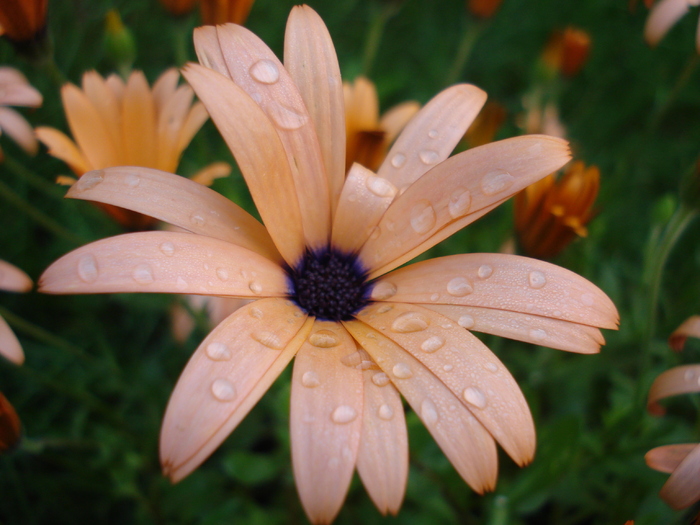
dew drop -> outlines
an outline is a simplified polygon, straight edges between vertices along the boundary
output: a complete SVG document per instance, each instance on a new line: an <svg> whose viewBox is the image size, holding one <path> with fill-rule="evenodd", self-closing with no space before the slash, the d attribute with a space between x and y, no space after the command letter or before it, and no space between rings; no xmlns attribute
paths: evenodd
<svg viewBox="0 0 700 525"><path fill-rule="evenodd" d="M427 200L420 200L412 209L410 215L410 223L413 230L418 234L424 234L430 231L436 224L436 217L435 210Z"/></svg>
<svg viewBox="0 0 700 525"><path fill-rule="evenodd" d="M373 368L377 368L369 356L364 350L360 349L350 354L346 355L341 358L341 362L346 366L359 370L365 370Z"/></svg>
<svg viewBox="0 0 700 525"><path fill-rule="evenodd" d="M423 164L428 165L432 165L436 163L439 159L438 153L432 150L423 150L419 152L419 158Z"/></svg>
<svg viewBox="0 0 700 525"><path fill-rule="evenodd" d="M377 386L382 387L387 385L390 381L390 380L386 373L382 372L376 372L372 377L372 382Z"/></svg>
<svg viewBox="0 0 700 525"><path fill-rule="evenodd" d="M451 295L457 297L462 297L472 293L473 289L470 282L464 277L456 277L449 281L447 285L447 292Z"/></svg>
<svg viewBox="0 0 700 525"><path fill-rule="evenodd" d="M470 404L478 408L483 409L486 405L486 398L483 392L479 389L475 387L469 387L464 390L463 395L464 399Z"/></svg>
<svg viewBox="0 0 700 525"><path fill-rule="evenodd" d="M458 188L452 192L448 206L448 211L452 219L455 219L466 215L469 210L471 203L471 193L463 188Z"/></svg>
<svg viewBox="0 0 700 525"><path fill-rule="evenodd" d="M495 373L498 371L498 367L495 363L491 362L488 362L484 364L484 368L490 372Z"/></svg>
<svg viewBox="0 0 700 525"><path fill-rule="evenodd" d="M460 326L464 328L469 329L470 329L474 327L475 323L475 321L473 317L469 315L462 315L458 320L459 327Z"/></svg>
<svg viewBox="0 0 700 525"><path fill-rule="evenodd" d="M75 186L79 191L83 191L91 189L95 187L99 184L104 180L104 170L95 170L86 173L79 178L75 185Z"/></svg>
<svg viewBox="0 0 700 525"><path fill-rule="evenodd" d="M482 279L486 279L491 276L493 272L493 268L489 265L481 265L478 270L477 273L478 277Z"/></svg>
<svg viewBox="0 0 700 525"><path fill-rule="evenodd" d="M379 408L378 411L378 415L380 419L385 420L387 421L392 419L394 414L393 410L390 406L386 404L382 404Z"/></svg>
<svg viewBox="0 0 700 525"><path fill-rule="evenodd" d="M406 155L405 155L401 153L396 153L392 158L390 162L393 167L398 169L404 166L407 160Z"/></svg>
<svg viewBox="0 0 700 525"><path fill-rule="evenodd" d="M272 332L268 331L257 331L259 332L254 332L250 335L254 340L260 343L269 348L278 350L283 347L282 343L280 339L277 335Z"/></svg>
<svg viewBox="0 0 700 525"><path fill-rule="evenodd" d="M206 353L209 358L215 361L225 361L231 359L232 355L228 347L225 343L218 342L214 342L209 344L206 348Z"/></svg>
<svg viewBox="0 0 700 525"><path fill-rule="evenodd" d="M272 60L267 59L263 59L258 61L250 67L249 72L252 78L261 83L266 84L274 84L279 80L280 74L278 67Z"/></svg>
<svg viewBox="0 0 700 525"><path fill-rule="evenodd" d="M394 332L401 333L410 333L424 330L428 327L429 322L425 315L418 312L406 312L399 315L393 322L391 328Z"/></svg>
<svg viewBox="0 0 700 525"><path fill-rule="evenodd" d="M96 258L91 254L84 255L78 262L77 269L79 278L84 282L90 284L95 282L98 277L98 270Z"/></svg>
<svg viewBox="0 0 700 525"><path fill-rule="evenodd" d="M314 346L321 348L329 348L337 346L340 342L336 334L329 330L322 329L310 335L309 342Z"/></svg>
<svg viewBox="0 0 700 525"><path fill-rule="evenodd" d="M132 273L132 276L135 281L141 284L148 284L153 282L154 278L152 270L149 265L144 263L139 265L135 267Z"/></svg>
<svg viewBox="0 0 700 525"><path fill-rule="evenodd" d="M312 371L306 371L302 376L301 381L302 385L308 388L314 388L320 385L320 380L316 372Z"/></svg>
<svg viewBox="0 0 700 525"><path fill-rule="evenodd" d="M436 335L430 337L424 341L421 345L421 349L426 352L431 353L436 351L442 347L446 343L443 337Z"/></svg>
<svg viewBox="0 0 700 525"><path fill-rule="evenodd" d="M393 197L397 194L398 190L393 184L384 178L377 176L369 176L366 181L366 185L369 191L375 195L382 198Z"/></svg>
<svg viewBox="0 0 700 525"><path fill-rule="evenodd" d="M357 411L352 407L348 405L340 405L333 411L332 416L332 421L338 424L346 424L351 422L356 419L357 415Z"/></svg>
<svg viewBox="0 0 700 525"><path fill-rule="evenodd" d="M528 279L529 279L529 286L535 289L539 289L545 286L546 282L546 277L542 272L538 271L530 272Z"/></svg>
<svg viewBox="0 0 700 525"><path fill-rule="evenodd" d="M383 305L377 309L377 313L379 314L383 314L388 312L392 310L394 306L390 305Z"/></svg>
<svg viewBox="0 0 700 525"><path fill-rule="evenodd" d="M505 170L497 169L486 174L481 181L481 186L482 192L486 195L493 195L504 191L511 187L515 181L515 178Z"/></svg>
<svg viewBox="0 0 700 525"><path fill-rule="evenodd" d="M531 338L537 341L541 341L545 339L546 339L547 335L546 331L542 329L533 329L531 330L530 330L529 334Z"/></svg>
<svg viewBox="0 0 700 525"><path fill-rule="evenodd" d="M262 285L255 281L251 281L249 284L249 288L252 292L256 294L260 294L262 291Z"/></svg>
<svg viewBox="0 0 700 525"><path fill-rule="evenodd" d="M171 256L174 254L175 248L174 244L172 242L166 241L161 244L159 248L162 253L167 256Z"/></svg>
<svg viewBox="0 0 700 525"><path fill-rule="evenodd" d="M453 365L449 364L447 364L443 366L443 370L446 372L449 372L453 369Z"/></svg>
<svg viewBox="0 0 700 525"><path fill-rule="evenodd" d="M371 300L385 300L395 295L397 291L397 287L392 283L385 281L379 281L373 288L371 292Z"/></svg>
<svg viewBox="0 0 700 525"><path fill-rule="evenodd" d="M429 138L434 139L438 137L439 136L439 132L435 129L432 129L428 131L428 134Z"/></svg>
<svg viewBox="0 0 700 525"><path fill-rule="evenodd" d="M273 102L268 107L269 111L269 115L277 127L283 130L297 130L306 124L309 118L308 115L303 114L292 108L286 106L278 102Z"/></svg>
<svg viewBox="0 0 700 525"><path fill-rule="evenodd" d="M430 300L433 302L437 302L439 300L440 296L438 293L434 293L430 296Z"/></svg>
<svg viewBox="0 0 700 525"><path fill-rule="evenodd" d="M413 377L413 372L407 364L403 363L397 363L392 369L393 375L399 379L407 379Z"/></svg>
<svg viewBox="0 0 700 525"><path fill-rule="evenodd" d="M422 401L421 405L420 410L421 419L428 425L432 425L436 423L438 419L438 414L437 409L435 405L431 400L426 398Z"/></svg>
<svg viewBox="0 0 700 525"><path fill-rule="evenodd" d="M188 284L185 279L180 276L179 276L176 281L176 286L179 290L183 290L187 288Z"/></svg>
<svg viewBox="0 0 700 525"><path fill-rule="evenodd" d="M216 270L216 274L218 278L222 281L226 281L229 279L229 275L228 271L224 268L217 268Z"/></svg>
<svg viewBox="0 0 700 525"><path fill-rule="evenodd" d="M193 212L190 216L190 222L196 226L203 226L206 222L204 217L198 213L197 212Z"/></svg>
<svg viewBox="0 0 700 525"><path fill-rule="evenodd" d="M219 378L215 380L211 385L211 391L213 395L217 400L225 402L233 400L236 396L236 391L234 387L228 380Z"/></svg>
<svg viewBox="0 0 700 525"><path fill-rule="evenodd" d="M126 175L125 181L128 186L132 188L133 188L137 187L140 183L141 179L140 178L137 174L133 173L128 173L130 174Z"/></svg>

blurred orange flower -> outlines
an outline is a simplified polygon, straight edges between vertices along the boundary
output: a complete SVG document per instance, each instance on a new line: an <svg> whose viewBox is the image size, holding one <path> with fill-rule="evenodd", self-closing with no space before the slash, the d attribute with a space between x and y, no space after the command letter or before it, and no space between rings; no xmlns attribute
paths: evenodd
<svg viewBox="0 0 700 525"><path fill-rule="evenodd" d="M0 454L12 449L17 445L21 437L21 424L18 416L14 408L0 391Z"/></svg>
<svg viewBox="0 0 700 525"><path fill-rule="evenodd" d="M583 30L572 27L568 27L562 31L555 32L550 39L546 47L542 57L546 65L554 71L560 72L566 76L575 76L582 68L587 60L590 51L591 43L591 39L589 34Z"/></svg>
<svg viewBox="0 0 700 525"><path fill-rule="evenodd" d="M160 0L161 4L172 14L178 16L186 14L192 10L197 0Z"/></svg>
<svg viewBox="0 0 700 525"><path fill-rule="evenodd" d="M28 292L32 287L32 282L25 272L5 261L0 260L0 290L15 292ZM24 363L24 354L20 344L12 330L4 319L0 316L0 354L12 362L18 365Z"/></svg>
<svg viewBox="0 0 700 525"><path fill-rule="evenodd" d="M46 23L46 16L48 0L3 0L0 3L0 34L14 42L21 43L31 40L39 33L44 30Z"/></svg>
<svg viewBox="0 0 700 525"><path fill-rule="evenodd" d="M501 4L503 0L467 0L467 9L474 15L481 18L488 18L492 17Z"/></svg>
<svg viewBox="0 0 700 525"><path fill-rule="evenodd" d="M200 0L200 8L203 25L215 25L229 23L244 24L255 0Z"/></svg>

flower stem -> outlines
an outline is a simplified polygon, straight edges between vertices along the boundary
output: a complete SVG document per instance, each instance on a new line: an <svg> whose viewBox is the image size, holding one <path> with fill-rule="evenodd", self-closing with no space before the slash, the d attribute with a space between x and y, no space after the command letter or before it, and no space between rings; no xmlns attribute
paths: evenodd
<svg viewBox="0 0 700 525"><path fill-rule="evenodd" d="M678 77L673 87L669 93L661 103L657 110L653 114L652 118L650 122L649 128L653 130L659 123L665 114L691 78L700 61L700 56L696 53L692 53L691 57L688 61Z"/></svg>
<svg viewBox="0 0 700 525"><path fill-rule="evenodd" d="M463 33L454 60L448 71L445 81L445 85L449 86L457 82L463 72L464 68L470 57L475 44L483 30L483 24L477 23L469 23Z"/></svg>
<svg viewBox="0 0 700 525"><path fill-rule="evenodd" d="M365 76L369 76L376 57L379 45L381 41L385 26L387 21L398 12L401 7L390 3L380 8L374 8L366 42L363 54L363 66L362 71Z"/></svg>
<svg viewBox="0 0 700 525"><path fill-rule="evenodd" d="M52 182L41 177L30 170L12 157L5 154L3 160L3 165L34 188L48 196L63 199L65 191Z"/></svg>

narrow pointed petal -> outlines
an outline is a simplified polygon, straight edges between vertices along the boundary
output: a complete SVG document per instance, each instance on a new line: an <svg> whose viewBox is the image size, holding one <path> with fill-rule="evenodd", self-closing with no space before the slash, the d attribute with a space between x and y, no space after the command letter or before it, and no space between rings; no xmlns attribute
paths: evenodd
<svg viewBox="0 0 700 525"><path fill-rule="evenodd" d="M305 5L293 7L288 19L285 36L284 64L299 90L308 111L319 141L328 179L331 207L331 214L335 211L345 177L345 150L346 144L345 113L342 81L336 53L329 33L321 18L313 9Z"/></svg>
<svg viewBox="0 0 700 525"><path fill-rule="evenodd" d="M665 408L657 402L665 398L681 394L700 392L700 364L673 367L657 376L650 388L647 403L647 408L650 413L657 415L663 415L665 412Z"/></svg>
<svg viewBox="0 0 700 525"><path fill-rule="evenodd" d="M136 71L131 74L127 82L122 101L122 127L125 159L120 159L120 164L154 167L156 160L154 153L158 147L156 140L156 131L157 127L155 106L148 82L142 72ZM115 162L96 166L101 167L115 166Z"/></svg>
<svg viewBox="0 0 700 525"><path fill-rule="evenodd" d="M15 292L26 292L32 289L32 281L25 272L13 265L0 259L0 290L3 290Z"/></svg>
<svg viewBox="0 0 700 525"><path fill-rule="evenodd" d="M286 261L293 266L304 253L304 232L298 202L290 196L295 195L295 185L283 146L270 121L257 104L233 82L216 72L195 64L190 64L184 69L183 74L208 109L214 121L235 157L262 218L276 246Z"/></svg>
<svg viewBox="0 0 700 525"><path fill-rule="evenodd" d="M309 333L312 323L297 307L282 299L263 299L242 307L217 326L196 350L180 377L168 404L161 431L160 456L164 473L174 482L181 480L201 464L235 428L261 397L293 357Z"/></svg>
<svg viewBox="0 0 700 525"><path fill-rule="evenodd" d="M118 206L156 218L197 234L220 239L256 252L274 261L280 261L280 256L264 226L244 210L218 193L200 184L180 176L152 169L139 167L116 167L86 173L68 192L66 197L93 201Z"/></svg>
<svg viewBox="0 0 700 525"><path fill-rule="evenodd" d="M190 86L181 86L167 100L157 114L157 136L158 142L156 166L164 171L175 172L179 163L181 153L180 144L180 133L189 114L194 94Z"/></svg>
<svg viewBox="0 0 700 525"><path fill-rule="evenodd" d="M684 347L688 337L700 338L700 316L691 316L682 323L671 335L668 341L671 348L676 351L681 351Z"/></svg>
<svg viewBox="0 0 700 525"><path fill-rule="evenodd" d="M197 102L192 105L183 125L180 129L179 140L177 144L178 156L182 153L192 140L194 136L208 119L209 115L204 105L200 102Z"/></svg>
<svg viewBox="0 0 700 525"><path fill-rule="evenodd" d="M83 91L87 97L95 107L103 125L108 132L112 143L115 149L115 159L123 159L125 155L122 132L121 101L114 93L107 84L100 74L94 71L88 71L83 76L82 83Z"/></svg>
<svg viewBox="0 0 700 525"><path fill-rule="evenodd" d="M353 336L384 371L373 374L372 382L380 385L392 382L405 398L422 421L460 476L478 493L493 490L496 484L498 465L497 451L493 437L441 380L403 348L363 323L356 321L343 323Z"/></svg>
<svg viewBox="0 0 700 525"><path fill-rule="evenodd" d="M447 304L488 308L534 315L602 328L616 329L618 320L617 310L612 302L602 290L584 278L564 268L535 259L507 254L474 253L449 256L423 261L397 270L379 280L372 293L375 300L385 299L404 303Z"/></svg>
<svg viewBox="0 0 700 525"><path fill-rule="evenodd" d="M377 174L387 179L401 189L406 188L434 166L447 159L485 103L487 96L483 90L471 85L459 84L448 88L437 95L424 106L406 126L397 139Z"/></svg>
<svg viewBox="0 0 700 525"><path fill-rule="evenodd" d="M373 304L358 314L358 319L376 330L396 343L425 366L450 389L492 435L518 465L528 464L534 456L535 444L534 424L527 404L516 382L506 368L490 350L473 335L439 314L416 305L394 304ZM401 378L407 371L403 368L392 369L393 377ZM376 361L377 356L369 352Z"/></svg>
<svg viewBox="0 0 700 525"><path fill-rule="evenodd" d="M228 177L231 173L232 169L231 165L225 162L215 162L197 171L189 180L208 187L212 185L214 181L220 178ZM269 238L266 229L264 234Z"/></svg>
<svg viewBox="0 0 700 525"><path fill-rule="evenodd" d="M397 188L387 180L377 176L370 170L356 163L350 169L342 191L333 223L332 238L332 245L349 253L356 252L370 236L375 229L377 224L397 193Z"/></svg>
<svg viewBox="0 0 700 525"><path fill-rule="evenodd" d="M590 326L534 315L488 308L448 305L431 305L425 304L424 306L441 314L467 329L474 331L486 333L556 349L578 353L589 354L598 353L601 346L605 341L599 329Z"/></svg>
<svg viewBox="0 0 700 525"><path fill-rule="evenodd" d="M396 515L400 509L405 493L408 475L408 438L403 405L399 393L390 381L377 384L373 379L379 372L379 368L375 365L363 370L364 400L362 431L357 460L357 469L362 482L375 505L383 515L389 514Z"/></svg>
<svg viewBox="0 0 700 525"><path fill-rule="evenodd" d="M231 79L221 48L218 37L216 26L203 26L195 29L193 35L196 54L200 64L221 74Z"/></svg>
<svg viewBox="0 0 700 525"><path fill-rule="evenodd" d="M303 100L290 75L266 44L250 31L241 26L230 24L216 27L223 56L233 81L254 99L272 123L284 147L292 173L303 223L306 245L311 248L320 248L326 246L330 235L330 200L326 172L317 135Z"/></svg>
<svg viewBox="0 0 700 525"><path fill-rule="evenodd" d="M700 500L700 445L697 445L681 462L671 475L660 491L659 495L666 503L676 510L687 508L699 500Z"/></svg>
<svg viewBox="0 0 700 525"><path fill-rule="evenodd" d="M32 155L36 154L38 148L38 144L33 129L24 117L14 110L6 107L0 107L0 131L5 133L9 136L26 152Z"/></svg>
<svg viewBox="0 0 700 525"><path fill-rule="evenodd" d="M675 470L691 451L697 447L698 443L691 443L689 444L680 444L668 445L657 447L649 451L645 455L645 460L648 466L653 469L662 472L670 474Z"/></svg>
<svg viewBox="0 0 700 525"><path fill-rule="evenodd" d="M295 480L302 504L311 523L329 524L336 516L346 496L355 466L362 423L363 399L362 371L343 363L357 351L355 342L340 324L316 321L307 342L301 347L295 359L292 381L291 398L290 425L292 456Z"/></svg>
<svg viewBox="0 0 700 525"><path fill-rule="evenodd" d="M644 32L644 37L649 45L654 46L660 41L675 23L687 13L689 4L688 0L660 0L652 9L646 21Z"/></svg>
<svg viewBox="0 0 700 525"><path fill-rule="evenodd" d="M65 134L53 128L47 127L36 127L35 132L38 139L47 146L49 154L64 161L76 174L80 175L92 169L88 161L72 140Z"/></svg>
<svg viewBox="0 0 700 525"><path fill-rule="evenodd" d="M387 144L391 144L399 134L406 126L421 108L420 104L414 101L408 101L395 106L387 111L380 119L379 126L385 133L384 139Z"/></svg>
<svg viewBox="0 0 700 525"><path fill-rule="evenodd" d="M379 224L380 231L378 236L370 238L360 251L360 255L366 266L373 269L395 266L397 259L418 246L427 248L442 240L441 230L453 224L463 227L480 216L480 211L508 198L527 186L562 166L570 159L568 143L560 139L538 135L532 135L508 139L469 150L452 157L439 164L410 186L404 193L399 195L387 210ZM393 183L398 172L386 178ZM403 182L399 180L394 184L401 190ZM376 272L371 272L370 277L376 276Z"/></svg>
<svg viewBox="0 0 700 525"><path fill-rule="evenodd" d="M117 236L94 242L70 252L55 262L44 272L39 281L40 291L53 294L107 293L122 292L152 292L249 297L279 297L287 294L287 283L284 271L276 264L254 252L217 239L186 233L164 232L140 232Z"/></svg>
<svg viewBox="0 0 700 525"><path fill-rule="evenodd" d="M0 315L0 356L4 357L15 364L20 365L24 362L25 357L20 343L12 330L4 319Z"/></svg>
<svg viewBox="0 0 700 525"><path fill-rule="evenodd" d="M152 94L157 108L162 108L170 97L175 93L180 75L176 68L170 68L160 75L152 87Z"/></svg>

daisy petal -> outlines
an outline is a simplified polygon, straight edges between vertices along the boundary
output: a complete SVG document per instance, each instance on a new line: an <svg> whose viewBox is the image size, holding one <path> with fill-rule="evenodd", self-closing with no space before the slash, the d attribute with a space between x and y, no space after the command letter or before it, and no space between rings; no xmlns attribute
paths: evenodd
<svg viewBox="0 0 700 525"><path fill-rule="evenodd" d="M180 76L178 70L175 68L170 68L161 74L152 87L152 95L157 108L161 108L165 105L166 101L175 93Z"/></svg>
<svg viewBox="0 0 700 525"><path fill-rule="evenodd" d="M654 46L660 41L675 23L687 13L689 4L688 0L661 0L652 9L646 21L644 32L645 39L649 45Z"/></svg>
<svg viewBox="0 0 700 525"><path fill-rule="evenodd" d="M346 496L355 466L362 423L363 400L362 371L343 363L356 351L356 343L338 323L316 321L309 339L300 349L295 359L291 393L290 428L293 468L298 492L307 515L312 523L331 523L338 512Z"/></svg>
<svg viewBox="0 0 700 525"><path fill-rule="evenodd" d="M671 348L676 351L682 351L683 348L688 337L700 338L700 316L691 316L678 327L671 335L668 341Z"/></svg>
<svg viewBox="0 0 700 525"><path fill-rule="evenodd" d="M195 29L193 36L196 54L199 61L202 65L219 73L231 79L231 76L226 65L219 42L216 26L203 26Z"/></svg>
<svg viewBox="0 0 700 525"><path fill-rule="evenodd" d="M299 90L308 111L319 141L328 179L331 203L331 213L334 213L345 178L345 122L343 117L345 113L342 81L336 53L331 38L325 25L317 13L308 6L296 6L292 10L288 19L285 36L284 64Z"/></svg>
<svg viewBox="0 0 700 525"><path fill-rule="evenodd" d="M264 226L244 210L215 191L184 177L153 169L138 167L117 167L90 172L84 175L71 187L66 196L70 198L94 201L118 206L150 216L198 234L220 239L257 252L275 261L280 261L280 257Z"/></svg>
<svg viewBox="0 0 700 525"><path fill-rule="evenodd" d="M172 94L158 111L157 122L158 153L157 166L165 172L175 172L180 159L180 136L191 107L194 93L189 86L181 86Z"/></svg>
<svg viewBox="0 0 700 525"><path fill-rule="evenodd" d="M660 491L659 495L666 503L676 510L687 508L699 500L700 500L700 445L696 445L681 462L671 475Z"/></svg>
<svg viewBox="0 0 700 525"><path fill-rule="evenodd" d="M119 164L146 166L152 166L154 161L152 152L157 151L156 136L157 122L155 105L148 82L142 72L134 70L129 77L122 100L122 126L124 150L125 157L120 159ZM95 165L109 167L118 163L112 162L107 164Z"/></svg>
<svg viewBox="0 0 700 525"><path fill-rule="evenodd" d="M26 273L15 266L5 261L0 260L0 290L16 292L26 292L32 289L32 281Z"/></svg>
<svg viewBox="0 0 700 525"><path fill-rule="evenodd" d="M190 64L183 70L183 74L210 112L214 121L235 157L262 218L276 246L286 261L293 266L304 252L304 233L299 205L290 196L295 195L295 185L283 146L270 121L257 104L233 82L214 71L195 64Z"/></svg>
<svg viewBox="0 0 700 525"><path fill-rule="evenodd" d="M649 451L645 455L645 460L648 466L655 470L666 473L672 473L680 464L690 452L698 446L697 442L688 444L680 444L668 445L657 447Z"/></svg>
<svg viewBox="0 0 700 525"><path fill-rule="evenodd" d="M384 138L387 144L391 144L398 135L407 125L420 109L421 105L414 101L409 101L400 104L388 110L381 118L379 124L379 129L384 130L385 134Z"/></svg>
<svg viewBox="0 0 700 525"><path fill-rule="evenodd" d="M649 412L655 415L663 415L665 411L664 407L659 404L658 401L665 398L681 394L700 392L700 364L694 364L675 367L665 371L655 378L654 382L650 388L647 403L647 408Z"/></svg>
<svg viewBox="0 0 700 525"><path fill-rule="evenodd" d="M38 148L38 144L33 129L23 116L16 111L12 109L4 107L0 107L0 130L9 136L26 152L32 155L36 154Z"/></svg>
<svg viewBox="0 0 700 525"><path fill-rule="evenodd" d="M39 279L40 291L45 293L62 294L129 292L153 292L250 297L278 297L288 294L285 272L276 264L254 252L217 239L186 233L164 232L140 232L117 236L94 242L70 252L52 264Z"/></svg>
<svg viewBox="0 0 700 525"><path fill-rule="evenodd" d="M528 464L533 458L535 446L535 430L528 406L517 384L508 371L492 352L471 333L455 325L448 319L435 312L416 305L394 304L373 304L360 312L358 318L399 345L426 367L452 391L519 465ZM395 367L392 371L394 377L399 379L412 373L409 367ZM373 353L369 353L375 359L379 358ZM376 363L384 368L381 362Z"/></svg>
<svg viewBox="0 0 700 525"><path fill-rule="evenodd" d="M265 43L245 27L228 24L216 28L223 55L232 80L255 100L272 123L284 147L292 172L302 218L306 244L310 248L326 247L330 233L330 201L327 177L319 143L312 121L299 92L288 72Z"/></svg>
<svg viewBox="0 0 700 525"><path fill-rule="evenodd" d="M472 85L460 84L448 88L437 95L424 106L406 126L398 137L378 172L380 176L386 178L402 190L417 180L432 167L446 159L453 150L483 106L487 97L484 91Z"/></svg>
<svg viewBox="0 0 700 525"><path fill-rule="evenodd" d="M373 374L372 381L380 386L391 381L406 399L462 478L478 493L493 490L496 484L498 463L495 442L492 436L439 378L401 347L366 325L355 320L344 323L354 337L384 371Z"/></svg>
<svg viewBox="0 0 700 525"><path fill-rule="evenodd" d="M174 482L181 480L204 461L234 429L261 397L293 357L308 334L312 323L297 307L282 299L263 299L244 306L232 314L214 329L195 352L182 373L168 404L161 431L160 456L164 473Z"/></svg>
<svg viewBox="0 0 700 525"><path fill-rule="evenodd" d="M486 333L556 349L579 353L588 354L598 353L605 341L599 329L586 325L578 324L534 315L488 308L447 305L423 305L441 314L469 330Z"/></svg>
<svg viewBox="0 0 700 525"><path fill-rule="evenodd" d="M83 90L85 94L94 106L100 116L102 125L104 125L110 136L113 145L116 151L116 158L123 159L125 155L124 151L123 138L121 130L121 102L114 93L103 78L95 71L88 71L83 75L82 84Z"/></svg>
<svg viewBox="0 0 700 525"><path fill-rule="evenodd" d="M53 128L47 127L36 127L35 132L36 136L43 144L47 146L49 154L64 161L76 174L81 175L91 169L89 162L71 139L63 133Z"/></svg>
<svg viewBox="0 0 700 525"><path fill-rule="evenodd" d="M618 320L617 310L611 300L600 289L584 278L566 269L535 259L506 254L475 253L443 257L421 262L402 268L383 277L374 287L371 298L409 303L448 304L488 308L534 315L602 328L616 329Z"/></svg>
<svg viewBox="0 0 700 525"><path fill-rule="evenodd" d="M388 513L396 515L401 507L406 487L408 472L408 438L403 405L399 393L390 382L376 384L373 380L379 370L375 365L363 371L364 391L364 401L362 431L357 460L357 469L364 486L378 510L384 515Z"/></svg>
<svg viewBox="0 0 700 525"><path fill-rule="evenodd" d="M461 228L481 216L481 211L508 198L530 184L559 168L570 159L568 143L560 139L539 135L532 135L508 139L465 151L442 162L419 179L398 196L387 210L379 224L380 231L378 235L369 239L360 252L365 265L373 270L370 277L377 276L376 268L397 267L397 259L418 246L425 250L445 238L440 231L453 224ZM401 189L402 182L390 177L386 177Z"/></svg>
<svg viewBox="0 0 700 525"><path fill-rule="evenodd" d="M0 356L4 357L15 364L20 365L24 362L25 357L20 344L14 333L5 320L0 315Z"/></svg>

